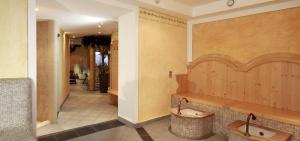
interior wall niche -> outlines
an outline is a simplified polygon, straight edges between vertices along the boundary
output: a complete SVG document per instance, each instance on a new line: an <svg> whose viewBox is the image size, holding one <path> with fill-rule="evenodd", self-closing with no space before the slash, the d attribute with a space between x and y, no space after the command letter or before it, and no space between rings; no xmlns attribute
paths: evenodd
<svg viewBox="0 0 300 141"><path fill-rule="evenodd" d="M188 66L188 88L191 93L214 96L245 102L268 106L280 109L300 112L300 94L300 54L282 53L275 53L260 56L246 63L242 63L228 56L215 54L213 55L207 55L200 57Z"/></svg>

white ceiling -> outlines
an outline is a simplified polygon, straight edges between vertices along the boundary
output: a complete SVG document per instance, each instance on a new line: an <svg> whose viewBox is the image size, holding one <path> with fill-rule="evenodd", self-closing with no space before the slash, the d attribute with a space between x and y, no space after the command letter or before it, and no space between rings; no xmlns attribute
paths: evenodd
<svg viewBox="0 0 300 141"><path fill-rule="evenodd" d="M119 16L129 11L128 9L117 7L103 3L99 2L96 0L37 0L37 6L39 10L37 13L37 17L38 21L47 20L55 20L59 27L64 30L64 31L74 35L79 35L96 34L100 31L103 34L111 34L112 32L117 30L117 20ZM99 29L97 25L101 23L104 25Z"/></svg>
<svg viewBox="0 0 300 141"><path fill-rule="evenodd" d="M217 1L220 1L218 0L174 0L176 1L189 6L193 7L201 5L206 4Z"/></svg>
<svg viewBox="0 0 300 141"><path fill-rule="evenodd" d="M235 11L241 11L246 9L250 9L262 6L289 2L287 1L292 1L300 3L300 0L235 0L235 5L229 8L226 4L228 0L37 0L37 6L39 9L37 16L38 20L55 20L58 25L66 32L68 32L73 35L79 35L79 36L91 34L97 34L100 30L102 34L111 34L112 32L117 30L117 23L118 17L139 7L143 7L164 13L169 14L190 20L194 20L215 16ZM99 30L96 26L100 23L104 23L103 27Z"/></svg>

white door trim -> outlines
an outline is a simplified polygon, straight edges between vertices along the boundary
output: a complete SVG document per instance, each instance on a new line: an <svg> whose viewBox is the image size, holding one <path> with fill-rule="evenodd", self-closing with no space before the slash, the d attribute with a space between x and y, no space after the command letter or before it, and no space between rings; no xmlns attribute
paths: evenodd
<svg viewBox="0 0 300 141"><path fill-rule="evenodd" d="M28 7L27 5L28 11L27 15L28 21L27 25L28 27L27 31L28 37L27 36L28 48L28 67L27 65L28 71L28 79L29 77L32 81L32 110L33 130L35 137L36 135L37 115L37 82L37 57L36 38L36 10L35 12L36 4L36 0L28 0Z"/></svg>

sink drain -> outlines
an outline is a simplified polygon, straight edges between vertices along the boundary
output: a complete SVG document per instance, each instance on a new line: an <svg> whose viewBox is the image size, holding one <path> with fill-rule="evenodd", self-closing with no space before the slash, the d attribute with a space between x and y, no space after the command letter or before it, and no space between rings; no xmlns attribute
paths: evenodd
<svg viewBox="0 0 300 141"><path fill-rule="evenodd" d="M263 132L259 132L260 137L261 136L264 136L264 133Z"/></svg>

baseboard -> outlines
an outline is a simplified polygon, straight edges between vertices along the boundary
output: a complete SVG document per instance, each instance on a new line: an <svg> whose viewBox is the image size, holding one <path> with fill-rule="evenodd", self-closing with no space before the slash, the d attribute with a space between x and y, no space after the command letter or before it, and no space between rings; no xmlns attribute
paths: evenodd
<svg viewBox="0 0 300 141"><path fill-rule="evenodd" d="M127 126L133 128L138 128L137 125L137 124L131 122L119 116L118 115L118 120Z"/></svg>
<svg viewBox="0 0 300 141"><path fill-rule="evenodd" d="M66 101L69 97L70 95L70 91L60 106L60 110L58 112L62 109L62 107Z"/></svg>

